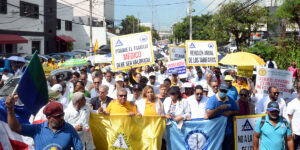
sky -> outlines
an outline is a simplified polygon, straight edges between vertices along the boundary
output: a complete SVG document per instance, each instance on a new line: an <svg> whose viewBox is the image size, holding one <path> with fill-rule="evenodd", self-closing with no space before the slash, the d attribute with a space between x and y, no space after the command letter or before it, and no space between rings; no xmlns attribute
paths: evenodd
<svg viewBox="0 0 300 150"><path fill-rule="evenodd" d="M170 30L171 25L178 21L182 21L182 19L188 15L187 10L189 7L189 0L120 0L115 0L115 25L119 25L122 19L123 19L128 15L134 15L137 19L139 14L140 23L151 23L152 9L151 5L152 1L153 1L153 21L154 25L157 30ZM225 0L193 0L193 9L195 9L194 15L198 15L207 13L216 9L220 3L221 3ZM209 7L206 9L204 8Z"/></svg>
<svg viewBox="0 0 300 150"><path fill-rule="evenodd" d="M152 10L151 3L153 2L154 7L153 8L153 24L157 30L170 30L172 25L177 22L181 22L183 18L188 15L187 10L189 7L189 0L115 0L115 25L119 25L124 18L128 15L133 15L141 20L141 23L151 23L151 18ZM199 15L209 13L215 13L220 8L220 4L229 2L235 0L193 0L193 8L195 11L192 15ZM269 0L260 0L260 3L264 3L264 1L271 1ZM238 0L242 2L248 0ZM249 0L252 2L253 0Z"/></svg>

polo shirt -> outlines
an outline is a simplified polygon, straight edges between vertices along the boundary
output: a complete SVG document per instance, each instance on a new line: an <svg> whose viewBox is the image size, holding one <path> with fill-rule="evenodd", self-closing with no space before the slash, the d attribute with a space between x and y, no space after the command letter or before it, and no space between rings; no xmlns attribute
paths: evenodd
<svg viewBox="0 0 300 150"><path fill-rule="evenodd" d="M132 104L128 101L126 101L124 105L120 104L118 100L117 99L115 100L110 102L107 108L106 107L106 111L110 113L110 115L114 115L112 114L119 115L127 115L131 112L137 113L136 108L136 106Z"/></svg>
<svg viewBox="0 0 300 150"><path fill-rule="evenodd" d="M290 124L287 125L290 127L286 127L285 123L283 121L281 116L279 117L279 121L275 128L269 120L269 117L270 116L266 115L264 124L261 129L260 126L260 125L262 118L259 118L256 122L255 128L255 132L261 134L260 150L284 150L284 136L290 136L291 134Z"/></svg>
<svg viewBox="0 0 300 150"><path fill-rule="evenodd" d="M229 90L228 88L227 95L227 96L236 101L237 99L238 101L238 92L236 88L237 87L232 86Z"/></svg>
<svg viewBox="0 0 300 150"><path fill-rule="evenodd" d="M223 104L228 104L231 106L226 108L228 109L222 110L220 110L214 118L219 117L221 116L223 112L228 111L235 111L239 110L237 105L236 102L229 97L227 96L225 101L221 101L221 100L218 95L219 94L216 94L209 98L209 99L206 105L206 109L213 110L217 108ZM227 126L226 124L225 135L232 134L233 125L232 118L230 115L227 120Z"/></svg>
<svg viewBox="0 0 300 150"><path fill-rule="evenodd" d="M58 150L70 149L72 146L74 150L82 150L83 146L79 136L73 126L68 123L65 122L62 128L56 131L56 133L55 133L50 129L48 125L48 121L45 122L41 124L22 124L22 128L21 135L32 137L34 140L34 145L35 149L39 150L56 148Z"/></svg>
<svg viewBox="0 0 300 150"><path fill-rule="evenodd" d="M208 101L208 98L204 96L202 98L200 102L198 104L198 102L195 97L195 95L191 95L193 96L190 96L187 100L189 106L190 116L191 114L191 119L202 118L204 118L206 116L206 112L205 108Z"/></svg>

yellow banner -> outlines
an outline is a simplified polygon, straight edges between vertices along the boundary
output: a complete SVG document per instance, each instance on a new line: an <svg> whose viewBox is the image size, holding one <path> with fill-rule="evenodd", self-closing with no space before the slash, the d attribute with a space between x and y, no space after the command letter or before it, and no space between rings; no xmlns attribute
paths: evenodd
<svg viewBox="0 0 300 150"><path fill-rule="evenodd" d="M247 77L251 78L253 74L253 66L237 66L237 76L246 77Z"/></svg>
<svg viewBox="0 0 300 150"><path fill-rule="evenodd" d="M146 116L140 117L120 116L122 115L114 116L106 116L102 114L91 113L90 118L90 127L92 132L93 140L97 150L107 150L116 149L120 150L124 149L135 150L160 150L161 148L162 137L165 129L165 119L158 116Z"/></svg>

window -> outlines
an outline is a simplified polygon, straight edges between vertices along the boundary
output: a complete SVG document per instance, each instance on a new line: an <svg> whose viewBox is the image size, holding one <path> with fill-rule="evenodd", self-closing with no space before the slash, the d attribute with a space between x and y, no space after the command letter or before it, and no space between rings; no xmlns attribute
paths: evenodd
<svg viewBox="0 0 300 150"><path fill-rule="evenodd" d="M59 30L61 29L61 19L57 19L57 24L56 29Z"/></svg>
<svg viewBox="0 0 300 150"><path fill-rule="evenodd" d="M20 16L22 16L32 18L39 18L39 6L35 4L30 3L21 1L20 4Z"/></svg>
<svg viewBox="0 0 300 150"><path fill-rule="evenodd" d="M68 31L72 31L72 21L65 21L65 30Z"/></svg>
<svg viewBox="0 0 300 150"><path fill-rule="evenodd" d="M6 14L7 12L7 0L0 0L0 14Z"/></svg>

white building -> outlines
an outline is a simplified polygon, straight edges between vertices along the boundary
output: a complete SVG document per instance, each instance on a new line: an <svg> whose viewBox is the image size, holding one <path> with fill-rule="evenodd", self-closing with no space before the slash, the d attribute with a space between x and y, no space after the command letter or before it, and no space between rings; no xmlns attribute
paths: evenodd
<svg viewBox="0 0 300 150"><path fill-rule="evenodd" d="M43 14L44 14L44 1L40 0L26 0L22 1L16 0L0 0L0 53L31 53L37 50L42 54L44 53L44 45L45 41L44 34L44 22L45 22Z"/></svg>
<svg viewBox="0 0 300 150"><path fill-rule="evenodd" d="M90 23L90 1L74 0L56 0L60 3L73 7L73 31L72 37L75 41L73 45L74 49L88 49L89 47L89 43L90 31L89 27ZM98 1L93 1L92 13L93 19L93 24L92 22L93 30L92 29L93 33L93 46L95 43L97 39L99 46L108 44L107 43L107 33L106 28L113 27L114 23L114 0L96 0Z"/></svg>

